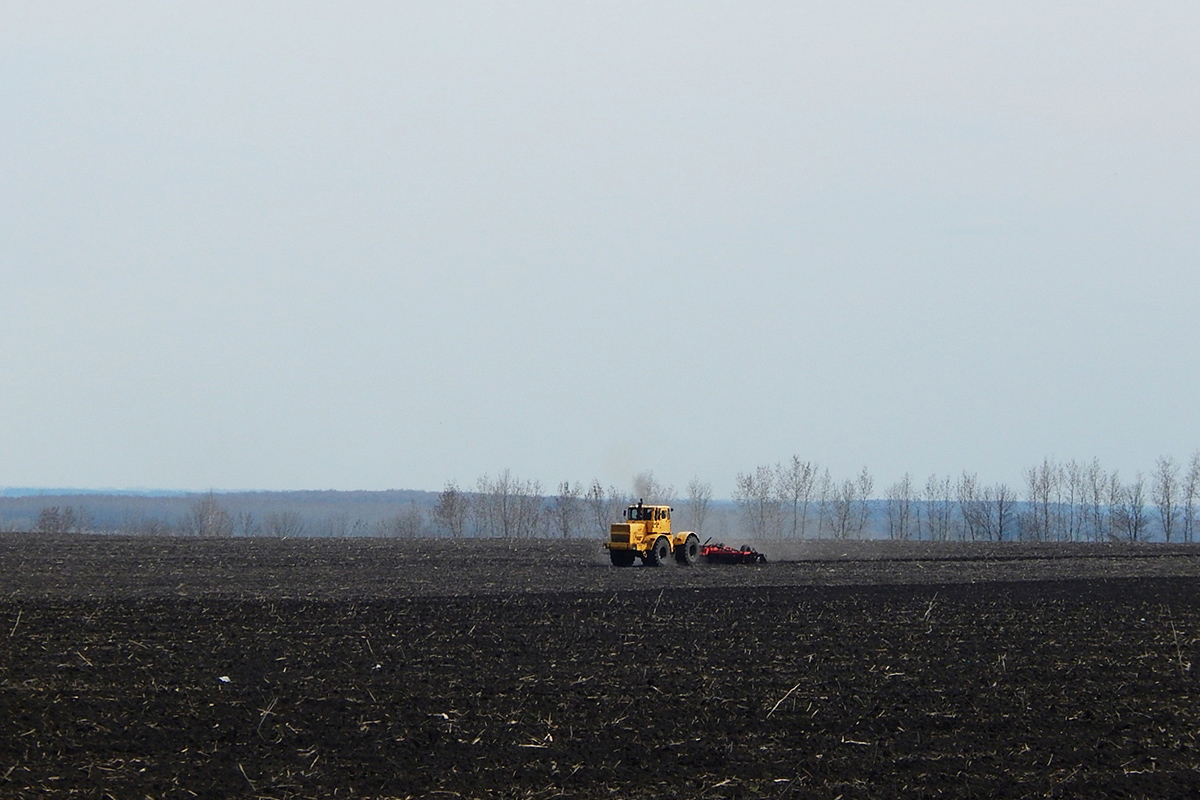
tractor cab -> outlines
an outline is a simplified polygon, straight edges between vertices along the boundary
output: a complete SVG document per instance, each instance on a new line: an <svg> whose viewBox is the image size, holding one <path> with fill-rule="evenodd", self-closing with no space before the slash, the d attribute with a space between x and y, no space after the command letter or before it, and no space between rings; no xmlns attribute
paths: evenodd
<svg viewBox="0 0 1200 800"><path fill-rule="evenodd" d="M671 530L670 524L672 508L664 505L647 505L640 501L636 504L628 506L624 514L625 521L634 522L640 522L646 524L646 533L664 533L669 534Z"/></svg>

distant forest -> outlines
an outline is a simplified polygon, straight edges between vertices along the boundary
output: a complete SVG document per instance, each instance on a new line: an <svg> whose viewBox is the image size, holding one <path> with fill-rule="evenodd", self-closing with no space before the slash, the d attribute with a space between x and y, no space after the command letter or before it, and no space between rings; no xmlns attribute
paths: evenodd
<svg viewBox="0 0 1200 800"><path fill-rule="evenodd" d="M983 485L974 473L930 477L919 484L907 474L878 494L869 470L838 480L814 462L798 458L738 474L732 500L714 500L710 484L696 477L681 491L659 483L649 471L634 477L630 492L594 480L588 485L566 480L549 491L506 470L493 477L484 475L469 489L448 481L442 491L330 491L166 493L6 493L0 497L0 531L51 534L84 533L161 536L250 537L603 537L629 503L640 501L673 505L675 528L722 540L879 539L986 541L1193 542L1200 527L1200 454L1198 450L1186 463L1160 456L1150 474L1137 473L1127 480L1098 463L1046 460L1024 471L1024 486Z"/></svg>

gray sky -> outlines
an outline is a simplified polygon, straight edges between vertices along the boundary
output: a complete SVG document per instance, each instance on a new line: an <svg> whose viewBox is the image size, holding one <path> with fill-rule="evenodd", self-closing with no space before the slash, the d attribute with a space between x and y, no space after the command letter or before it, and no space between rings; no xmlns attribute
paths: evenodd
<svg viewBox="0 0 1200 800"><path fill-rule="evenodd" d="M1109 468L1149 470L1160 453L1185 459L1200 443L1200 47L1200 5L1191 2L699 3L66 3L5 1L0 17L0 486L434 489L505 469L548 486L565 478L626 485L639 469L680 488L697 475L729 497L736 473L799 454L845 477L869 465L879 492L902 474L978 472L981 480L1021 483L1021 470L1045 457L1099 459Z"/></svg>

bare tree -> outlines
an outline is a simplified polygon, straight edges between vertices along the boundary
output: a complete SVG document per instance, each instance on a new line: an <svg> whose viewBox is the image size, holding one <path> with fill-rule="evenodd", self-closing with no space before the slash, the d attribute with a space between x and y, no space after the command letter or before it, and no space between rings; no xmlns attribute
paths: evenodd
<svg viewBox="0 0 1200 800"><path fill-rule="evenodd" d="M558 492L554 499L551 515L555 529L555 533L564 538L568 538L574 535L579 526L579 521L583 513L583 509L581 504L582 488L578 483L573 484L569 481L564 481L558 485Z"/></svg>
<svg viewBox="0 0 1200 800"><path fill-rule="evenodd" d="M594 529L598 535L607 537L610 529L610 524L621 519L622 512L629 503L629 497L616 487L610 486L606 491L599 479L594 479L589 486L583 496L583 503L585 507L589 528L594 525Z"/></svg>
<svg viewBox="0 0 1200 800"><path fill-rule="evenodd" d="M35 532L47 535L60 535L67 532L69 520L64 519L63 509L58 506L47 506L41 508L34 528Z"/></svg>
<svg viewBox="0 0 1200 800"><path fill-rule="evenodd" d="M253 514L249 512L242 511L236 515L235 524L235 530L237 534L242 537L253 537L261 535L262 531Z"/></svg>
<svg viewBox="0 0 1200 800"><path fill-rule="evenodd" d="M1143 541L1147 521L1146 516L1145 480L1141 473L1137 473L1133 482L1125 486L1121 487L1117 512L1116 527L1128 541L1133 542Z"/></svg>
<svg viewBox="0 0 1200 800"><path fill-rule="evenodd" d="M1028 512L1025 534L1026 538L1042 541L1048 541L1058 537L1059 533L1056 498L1060 484L1060 471L1056 464L1049 459L1045 459L1041 465L1026 470L1027 496Z"/></svg>
<svg viewBox="0 0 1200 800"><path fill-rule="evenodd" d="M794 454L790 463L785 467L777 467L776 488L781 503L789 507L790 513L790 538L805 538L808 511L817 478L817 468L814 463L802 460Z"/></svg>
<svg viewBox="0 0 1200 800"><path fill-rule="evenodd" d="M234 529L233 521L228 513L218 502L214 492L210 491L192 503L189 514L186 520L186 532L190 535L201 537L232 537Z"/></svg>
<svg viewBox="0 0 1200 800"><path fill-rule="evenodd" d="M479 527L487 537L513 538L516 534L514 521L516 510L516 481L509 470L505 469L493 481L486 473L477 480L477 501L475 506Z"/></svg>
<svg viewBox="0 0 1200 800"><path fill-rule="evenodd" d="M505 511L504 505L510 501L511 487L511 476L507 470L493 483L487 473L477 478L475 502L471 504L471 511L474 517L474 525L478 535L490 538L506 535L501 526Z"/></svg>
<svg viewBox="0 0 1200 800"><path fill-rule="evenodd" d="M911 539L915 528L914 519L914 489L910 474L906 473L886 491L887 507L888 535L890 539L906 540Z"/></svg>
<svg viewBox="0 0 1200 800"><path fill-rule="evenodd" d="M1085 502L1087 495L1087 471L1084 464L1079 464L1073 457L1062 469L1062 484L1066 492L1063 499L1066 512L1066 534L1069 541L1081 540L1084 535L1084 527L1086 507Z"/></svg>
<svg viewBox="0 0 1200 800"><path fill-rule="evenodd" d="M964 470L957 483L957 496L960 513L963 523L963 537L972 541L985 538L987 503L979 488L977 476Z"/></svg>
<svg viewBox="0 0 1200 800"><path fill-rule="evenodd" d="M634 498L630 497L627 493L615 486L610 485L608 489L607 498L607 514L606 519L610 522L622 519L623 513L628 506L634 502ZM609 531L608 522L604 528L606 534Z"/></svg>
<svg viewBox="0 0 1200 800"><path fill-rule="evenodd" d="M264 521L264 528L267 535L272 537L283 538L298 537L304 534L305 526L299 515L291 511L274 512L267 515Z"/></svg>
<svg viewBox="0 0 1200 800"><path fill-rule="evenodd" d="M410 501L406 508L392 517L381 521L378 526L378 531L380 536L392 538L418 538L423 535L425 524L424 516L415 501Z"/></svg>
<svg viewBox="0 0 1200 800"><path fill-rule="evenodd" d="M989 500L992 511L989 515L989 530L994 536L994 540L998 542L1004 541L1014 519L1017 499L1016 492L1004 482L992 487Z"/></svg>
<svg viewBox="0 0 1200 800"><path fill-rule="evenodd" d="M953 512L952 500L953 484L950 476L940 480L937 475L931 475L927 480L923 494L924 520L928 540L934 541L944 541L950 537Z"/></svg>
<svg viewBox="0 0 1200 800"><path fill-rule="evenodd" d="M1152 498L1157 510L1160 523L1166 542L1170 543L1177 523L1180 487L1179 482L1179 467L1172 457L1166 456L1157 459L1155 472L1152 477Z"/></svg>
<svg viewBox="0 0 1200 800"><path fill-rule="evenodd" d="M80 529L80 520L73 506L65 506L62 510L60 522L63 532L68 533L78 532Z"/></svg>
<svg viewBox="0 0 1200 800"><path fill-rule="evenodd" d="M1108 526L1109 522L1108 515L1109 507L1106 500L1107 474L1102 468L1098 458L1094 458L1087 466L1085 486L1086 502L1086 538L1098 542L1107 540L1109 536Z"/></svg>
<svg viewBox="0 0 1200 800"><path fill-rule="evenodd" d="M857 501L855 517L855 536L861 538L866 534L870 520L870 502L874 487L874 480L865 465L860 472L856 481L856 487Z"/></svg>
<svg viewBox="0 0 1200 800"><path fill-rule="evenodd" d="M834 537L838 539L861 538L868 527L870 515L870 497L873 490L873 479L865 466L856 479L845 479L836 488L828 506L829 524Z"/></svg>
<svg viewBox="0 0 1200 800"><path fill-rule="evenodd" d="M609 516L607 499L604 487L598 479L594 479L588 488L584 496L584 502L589 514L590 523L594 524L596 530L600 535L607 536L609 530L609 526L613 520Z"/></svg>
<svg viewBox="0 0 1200 800"><path fill-rule="evenodd" d="M850 479L845 479L838 486L829 505L830 523L830 528L835 539L848 539L853 536L857 518L857 483Z"/></svg>
<svg viewBox="0 0 1200 800"><path fill-rule="evenodd" d="M705 522L711 507L712 489L709 483L694 477L689 483L687 489L687 497L684 505L692 527L698 535L702 535Z"/></svg>
<svg viewBox="0 0 1200 800"><path fill-rule="evenodd" d="M829 522L832 518L831 510L836 490L828 468L825 468L816 482L816 490L818 523L817 538L820 539Z"/></svg>
<svg viewBox="0 0 1200 800"><path fill-rule="evenodd" d="M1198 522L1196 512L1196 504L1200 496L1200 449L1193 453L1189 465L1188 470L1183 482L1182 495L1184 506L1183 521L1183 540L1189 543L1193 541Z"/></svg>
<svg viewBox="0 0 1200 800"><path fill-rule="evenodd" d="M758 539L775 538L778 529L779 505L774 486L774 474L770 467L760 466L752 473L738 473L735 483L734 500L738 505L750 529L752 537Z"/></svg>
<svg viewBox="0 0 1200 800"><path fill-rule="evenodd" d="M506 468L492 481L485 475L479 479L475 506L478 525L485 535L506 538L527 538L536 535L542 523L543 500L540 484L535 481L522 480L513 476Z"/></svg>
<svg viewBox="0 0 1200 800"><path fill-rule="evenodd" d="M1016 509L1017 495L1005 482L989 487L985 487L977 491L969 511L963 513L973 515L973 520L975 535L979 540L1002 542L1011 537L1011 532L1017 519Z"/></svg>
<svg viewBox="0 0 1200 800"><path fill-rule="evenodd" d="M516 520L515 528L518 538L530 538L538 536L540 531L544 530L544 515L545 503L540 482L533 480L527 480L519 488L517 507L518 514Z"/></svg>
<svg viewBox="0 0 1200 800"><path fill-rule="evenodd" d="M470 505L468 497L458 487L455 481L451 480L446 483L443 491L439 493L437 502L431 510L431 519L452 538L462 538L466 528Z"/></svg>
<svg viewBox="0 0 1200 800"><path fill-rule="evenodd" d="M917 539L935 540L934 504L936 499L938 480L937 475L930 475L923 489L917 492Z"/></svg>
<svg viewBox="0 0 1200 800"><path fill-rule="evenodd" d="M1110 541L1117 541L1127 536L1123 511L1125 500L1125 487L1120 478L1119 471L1115 470L1107 476L1108 515L1108 536Z"/></svg>

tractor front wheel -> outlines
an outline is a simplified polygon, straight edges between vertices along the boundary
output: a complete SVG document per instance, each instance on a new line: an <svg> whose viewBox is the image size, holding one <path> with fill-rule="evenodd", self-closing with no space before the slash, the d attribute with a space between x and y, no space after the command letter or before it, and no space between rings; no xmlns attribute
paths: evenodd
<svg viewBox="0 0 1200 800"><path fill-rule="evenodd" d="M617 567L629 567L633 565L636 557L635 552L631 550L610 550L610 558L613 565Z"/></svg>
<svg viewBox="0 0 1200 800"><path fill-rule="evenodd" d="M682 565L689 566L694 565L699 558L700 550L700 544L698 538L694 535L689 535L683 544L677 547L675 551L675 557L677 562Z"/></svg>
<svg viewBox="0 0 1200 800"><path fill-rule="evenodd" d="M649 551L644 558L644 563L648 566L660 566L665 564L671 552L669 542L666 537L660 536L654 543Z"/></svg>

